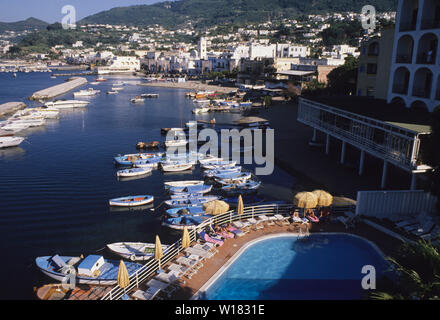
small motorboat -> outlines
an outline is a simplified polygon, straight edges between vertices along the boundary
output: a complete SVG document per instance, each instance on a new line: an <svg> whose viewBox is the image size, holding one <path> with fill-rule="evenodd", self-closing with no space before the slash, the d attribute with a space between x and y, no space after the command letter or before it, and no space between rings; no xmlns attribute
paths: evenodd
<svg viewBox="0 0 440 320"><path fill-rule="evenodd" d="M207 197L202 193L176 193L169 196L171 197L169 198L174 199L183 199L196 198L200 198ZM221 197L217 196L214 196L217 198L213 200L215 200ZM212 197L214 197L213 195Z"/></svg>
<svg viewBox="0 0 440 320"><path fill-rule="evenodd" d="M123 207L140 206L145 205L153 202L154 201L154 197L150 195L139 195L135 196L130 196L117 198L109 200L109 205L112 206L119 206Z"/></svg>
<svg viewBox="0 0 440 320"><path fill-rule="evenodd" d="M107 81L107 79L102 77L97 77L99 78L95 78L94 81L99 82L103 82Z"/></svg>
<svg viewBox="0 0 440 320"><path fill-rule="evenodd" d="M118 91L107 91L106 94L112 95L113 94L118 94Z"/></svg>
<svg viewBox="0 0 440 320"><path fill-rule="evenodd" d="M206 185L202 184L204 185L199 185L180 187L171 187L168 189L171 194L184 193L188 193L192 194L195 193L200 193L204 194L209 192L211 191L213 186L211 185Z"/></svg>
<svg viewBox="0 0 440 320"><path fill-rule="evenodd" d="M192 198L183 198L167 200L164 203L170 208L183 207L200 206L204 203L211 201L216 200L220 197L216 196L200 196L202 197Z"/></svg>
<svg viewBox="0 0 440 320"><path fill-rule="evenodd" d="M236 166L236 161L211 161L213 162L208 162L201 164L202 169L209 170L214 170L220 168L220 167L224 169L234 167Z"/></svg>
<svg viewBox="0 0 440 320"><path fill-rule="evenodd" d="M94 90L93 88L89 88L86 90L81 90L73 93L74 98L75 97L80 96L94 96L100 93L100 90Z"/></svg>
<svg viewBox="0 0 440 320"><path fill-rule="evenodd" d="M222 191L228 194L249 194L253 193L257 191L261 184L261 182L253 181L248 181L243 183L233 184L226 185L222 187Z"/></svg>
<svg viewBox="0 0 440 320"><path fill-rule="evenodd" d="M141 94L141 97L146 98L158 98L159 96L159 94L149 93L145 94Z"/></svg>
<svg viewBox="0 0 440 320"><path fill-rule="evenodd" d="M145 101L145 99L139 96L136 97L129 100L133 103L141 103Z"/></svg>
<svg viewBox="0 0 440 320"><path fill-rule="evenodd" d="M117 243L107 244L107 248L111 251L126 259L133 261L144 261L149 259L154 256L155 250L155 243L128 242L121 242ZM162 249L164 253L168 250L169 246L167 245L162 245Z"/></svg>
<svg viewBox="0 0 440 320"><path fill-rule="evenodd" d="M200 159L199 162L202 165L213 165L217 164L221 162L223 162L223 158L217 157L211 157L204 159Z"/></svg>
<svg viewBox="0 0 440 320"><path fill-rule="evenodd" d="M253 175L249 172L231 172L227 173L220 173L213 176L216 182L220 183L221 184L228 184L233 183L236 181L244 181L249 180L252 176Z"/></svg>
<svg viewBox="0 0 440 320"><path fill-rule="evenodd" d="M22 137L8 136L3 136L1 137L0 138L0 148L15 147L21 144L21 143L26 139Z"/></svg>
<svg viewBox="0 0 440 320"><path fill-rule="evenodd" d="M85 258L77 257L53 255L55 256L47 256L37 257L35 261L38 268L46 275L58 281L65 281L73 273L76 283L83 284L105 285L110 286L116 284L120 261L108 260L99 255L89 255ZM130 276L143 267L143 265L126 261L125 265Z"/></svg>
<svg viewBox="0 0 440 320"><path fill-rule="evenodd" d="M218 175L222 174L233 173L240 173L242 168L241 166L237 166L228 168L223 169L209 170L204 171L203 175L206 177L211 178Z"/></svg>
<svg viewBox="0 0 440 320"><path fill-rule="evenodd" d="M159 148L159 142L157 141L153 141L151 142L139 142L136 144L136 148L139 149L148 149Z"/></svg>
<svg viewBox="0 0 440 320"><path fill-rule="evenodd" d="M162 163L161 164L162 171L167 172L179 172L183 171L192 170L193 166L193 164L191 163L172 163L168 164Z"/></svg>
<svg viewBox="0 0 440 320"><path fill-rule="evenodd" d="M191 186L199 186L204 184L204 181L202 180L188 180L186 181L169 181L164 183L166 189L168 189L172 187L178 187L183 188Z"/></svg>
<svg viewBox="0 0 440 320"><path fill-rule="evenodd" d="M177 139L175 140L167 140L165 141L165 145L167 148L170 147L177 147L186 146L188 143L189 142L185 139Z"/></svg>
<svg viewBox="0 0 440 320"><path fill-rule="evenodd" d="M149 174L150 173L152 172L152 168L132 168L130 169L120 170L116 172L117 177L131 177Z"/></svg>
<svg viewBox="0 0 440 320"><path fill-rule="evenodd" d="M170 208L165 211L167 216L170 217L177 217L185 215L189 215L196 216L204 215L204 211L202 206L185 206L187 207L182 207Z"/></svg>
<svg viewBox="0 0 440 320"><path fill-rule="evenodd" d="M144 160L137 160L132 163L133 167L138 168L157 168L162 158L156 157L158 158L152 158Z"/></svg>
<svg viewBox="0 0 440 320"><path fill-rule="evenodd" d="M162 226L165 226L174 229L181 230L185 227L190 230L195 228L206 220L212 217L208 215L195 216L193 215L182 215L184 216L174 217L168 217L170 218L165 217L162 221Z"/></svg>
<svg viewBox="0 0 440 320"><path fill-rule="evenodd" d="M122 156L120 155L114 158L115 163L119 165L133 165L134 162L138 160L144 160L159 157L163 157L165 153L139 153L135 154L127 154Z"/></svg>
<svg viewBox="0 0 440 320"><path fill-rule="evenodd" d="M200 114L209 113L211 109L209 106L204 106L206 107L202 107L194 108L192 111L193 114Z"/></svg>

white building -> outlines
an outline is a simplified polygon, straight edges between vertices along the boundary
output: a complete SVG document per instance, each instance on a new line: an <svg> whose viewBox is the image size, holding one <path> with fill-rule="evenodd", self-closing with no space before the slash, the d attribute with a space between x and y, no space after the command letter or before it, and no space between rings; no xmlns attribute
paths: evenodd
<svg viewBox="0 0 440 320"><path fill-rule="evenodd" d="M406 107L426 109L432 111L440 105L440 52L439 48L440 26L440 1L436 0L399 0L397 13L393 52L391 64L390 83L388 91L388 102L403 103Z"/></svg>
<svg viewBox="0 0 440 320"><path fill-rule="evenodd" d="M103 74L124 73L131 73L140 70L140 61L138 57L128 56L114 56L110 61L109 65L105 67L98 67L97 70L98 74Z"/></svg>
<svg viewBox="0 0 440 320"><path fill-rule="evenodd" d="M275 58L276 56L277 49L276 44L266 45L259 45L253 43L249 45L249 58L252 60L259 58Z"/></svg>
<svg viewBox="0 0 440 320"><path fill-rule="evenodd" d="M198 50L199 54L199 58L202 60L206 60L207 58L207 47L206 38L202 37L201 36L199 43Z"/></svg>

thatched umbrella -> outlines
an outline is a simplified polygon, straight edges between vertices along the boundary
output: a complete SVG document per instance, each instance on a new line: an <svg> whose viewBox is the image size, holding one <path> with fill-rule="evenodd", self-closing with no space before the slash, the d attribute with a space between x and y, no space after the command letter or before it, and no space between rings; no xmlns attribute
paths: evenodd
<svg viewBox="0 0 440 320"><path fill-rule="evenodd" d="M314 190L312 193L316 195L318 199L318 201L317 205L320 207L327 207L333 204L333 198L331 194L323 190Z"/></svg>
<svg viewBox="0 0 440 320"><path fill-rule="evenodd" d="M243 201L241 193L238 198L237 209L237 213L238 215L242 215L244 211L244 206Z"/></svg>
<svg viewBox="0 0 440 320"><path fill-rule="evenodd" d="M163 256L163 249L158 235L156 235L155 250L154 259L158 261L159 263L159 271L161 268L161 261L160 261Z"/></svg>
<svg viewBox="0 0 440 320"><path fill-rule="evenodd" d="M190 246L190 238L188 230L186 226L185 226L183 230L182 243L182 248L186 249L187 248Z"/></svg>
<svg viewBox="0 0 440 320"><path fill-rule="evenodd" d="M212 200L214 201L210 201L203 204L203 209L206 214L217 215L225 213L229 210L229 204L226 203L226 202L218 200Z"/></svg>
<svg viewBox="0 0 440 320"><path fill-rule="evenodd" d="M314 193L310 192L301 192L296 194L293 200L294 205L299 208L307 209L311 209L316 207L318 203L318 199L317 197Z"/></svg>

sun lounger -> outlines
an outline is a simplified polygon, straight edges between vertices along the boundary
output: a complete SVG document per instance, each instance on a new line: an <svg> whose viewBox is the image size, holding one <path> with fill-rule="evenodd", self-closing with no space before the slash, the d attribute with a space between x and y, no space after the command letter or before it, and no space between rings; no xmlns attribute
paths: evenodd
<svg viewBox="0 0 440 320"><path fill-rule="evenodd" d="M204 231L202 231L200 232L200 236L204 241L208 242L213 243L219 246L223 245L224 241L210 236Z"/></svg>
<svg viewBox="0 0 440 320"><path fill-rule="evenodd" d="M398 228L402 229L403 227L419 223L417 219L411 219L409 220L405 220L401 222L395 224L397 228Z"/></svg>
<svg viewBox="0 0 440 320"><path fill-rule="evenodd" d="M227 229L235 235L235 237L239 237L244 236L247 232L248 231L243 231L232 226L231 226Z"/></svg>
<svg viewBox="0 0 440 320"><path fill-rule="evenodd" d="M178 264L186 266L190 268L197 268L197 266L201 264L202 267L203 265L200 261L191 259L184 257L179 257L176 261Z"/></svg>
<svg viewBox="0 0 440 320"><path fill-rule="evenodd" d="M185 266L172 263L168 268L170 271L174 271L178 273L181 277L186 277L189 279L191 279L193 275L197 274L198 270L197 268L193 268Z"/></svg>
<svg viewBox="0 0 440 320"><path fill-rule="evenodd" d="M184 279L183 281L181 280L182 274L177 271L172 271L172 270L167 273L161 273L157 275L152 279L155 279L169 284L172 286L179 286L179 281L185 283Z"/></svg>
<svg viewBox="0 0 440 320"><path fill-rule="evenodd" d="M198 244L200 243L193 245L193 248L201 250L206 250L204 251L212 252L214 254L218 252L219 252L216 248L214 244L210 243Z"/></svg>
<svg viewBox="0 0 440 320"><path fill-rule="evenodd" d="M150 286L147 290L143 291L141 290L137 290L133 295L132 293L132 298L134 298L140 300L153 300L156 296L161 290L160 288L155 288L157 287Z"/></svg>
<svg viewBox="0 0 440 320"><path fill-rule="evenodd" d="M161 291L166 292L169 298L173 292L176 291L177 288L173 286L170 286L170 284L158 280L154 278L148 281L147 284L150 287L159 288Z"/></svg>
<svg viewBox="0 0 440 320"><path fill-rule="evenodd" d="M279 214L273 216L276 218L277 222L281 223L281 227L283 225L290 225L290 222L287 220L291 217L285 217Z"/></svg>
<svg viewBox="0 0 440 320"><path fill-rule="evenodd" d="M274 225L274 223L265 215L261 215L259 217L258 216L259 222L264 223L266 223L268 225Z"/></svg>
<svg viewBox="0 0 440 320"><path fill-rule="evenodd" d="M214 254L208 250L199 249L192 247L190 247L186 249L186 252L190 254L191 255L196 255L204 259L208 259L212 257ZM199 260L201 260L200 258Z"/></svg>

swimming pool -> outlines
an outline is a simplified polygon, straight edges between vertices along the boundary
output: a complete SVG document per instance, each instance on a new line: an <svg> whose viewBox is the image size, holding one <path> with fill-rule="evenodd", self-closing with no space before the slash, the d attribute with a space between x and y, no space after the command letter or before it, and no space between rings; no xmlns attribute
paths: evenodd
<svg viewBox="0 0 440 320"><path fill-rule="evenodd" d="M387 263L380 251L372 244L361 238L346 234L314 234L307 237L299 237L292 235L285 234L278 236L272 236L257 240L242 249L206 284L200 290L194 298L208 300L265 300L324 299L360 299L365 291L361 286L361 280L366 275L361 272L364 265L371 265L375 267L377 279L387 268Z"/></svg>

